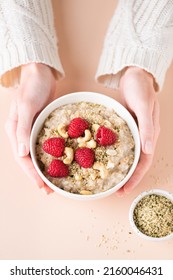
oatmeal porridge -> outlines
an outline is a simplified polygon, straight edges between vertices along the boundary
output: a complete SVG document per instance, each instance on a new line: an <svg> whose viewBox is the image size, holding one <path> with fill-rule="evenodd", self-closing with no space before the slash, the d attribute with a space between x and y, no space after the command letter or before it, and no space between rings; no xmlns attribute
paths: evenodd
<svg viewBox="0 0 173 280"><path fill-rule="evenodd" d="M79 102L62 106L53 111L46 119L40 132L37 138L36 147L36 155L39 166L45 176L57 187L69 192L79 194L94 194L106 191L116 185L124 179L133 163L134 159L134 140L130 130L125 121L115 113L114 109L109 109L102 105L88 102Z"/></svg>

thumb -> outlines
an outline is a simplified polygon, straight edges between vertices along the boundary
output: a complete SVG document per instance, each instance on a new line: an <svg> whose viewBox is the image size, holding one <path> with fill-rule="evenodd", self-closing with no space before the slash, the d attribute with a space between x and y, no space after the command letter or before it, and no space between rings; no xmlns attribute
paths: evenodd
<svg viewBox="0 0 173 280"><path fill-rule="evenodd" d="M32 104L21 103L23 104L19 104L18 109L18 121L16 133L17 138L18 154L21 157L27 156L29 153L29 145L31 128L33 120L35 113L31 105Z"/></svg>
<svg viewBox="0 0 173 280"><path fill-rule="evenodd" d="M149 116L149 111L147 107L145 110L139 112L141 113L137 116L139 128L140 138L141 138L142 150L145 154L152 154L154 149L153 143L154 133L154 128L152 116L152 112Z"/></svg>

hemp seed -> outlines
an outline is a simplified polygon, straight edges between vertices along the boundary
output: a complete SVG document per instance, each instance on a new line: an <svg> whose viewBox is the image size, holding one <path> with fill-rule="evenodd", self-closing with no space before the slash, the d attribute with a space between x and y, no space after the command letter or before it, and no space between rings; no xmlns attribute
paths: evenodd
<svg viewBox="0 0 173 280"><path fill-rule="evenodd" d="M144 234L151 237L160 238L168 235L172 233L173 233L173 202L169 199L162 195L155 194L151 194L142 198L137 204L134 210L133 216L134 222L138 229Z"/></svg>

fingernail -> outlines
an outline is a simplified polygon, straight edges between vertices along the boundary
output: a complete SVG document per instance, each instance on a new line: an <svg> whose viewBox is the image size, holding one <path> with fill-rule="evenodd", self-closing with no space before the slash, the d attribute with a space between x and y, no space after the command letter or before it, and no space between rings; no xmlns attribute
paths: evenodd
<svg viewBox="0 0 173 280"><path fill-rule="evenodd" d="M152 154L153 150L152 142L150 141L146 141L145 146L145 153L148 154Z"/></svg>
<svg viewBox="0 0 173 280"><path fill-rule="evenodd" d="M128 189L124 188L125 194L129 194L133 191L132 190L127 188Z"/></svg>
<svg viewBox="0 0 173 280"><path fill-rule="evenodd" d="M124 196L124 192L122 191L118 191L115 193L117 197L123 197Z"/></svg>
<svg viewBox="0 0 173 280"><path fill-rule="evenodd" d="M24 143L19 143L18 152L19 156L22 157L26 156L26 147Z"/></svg>
<svg viewBox="0 0 173 280"><path fill-rule="evenodd" d="M49 195L54 192L53 191L53 190L45 188L42 189L45 194Z"/></svg>
<svg viewBox="0 0 173 280"><path fill-rule="evenodd" d="M45 194L48 195L49 194L45 188L42 189Z"/></svg>

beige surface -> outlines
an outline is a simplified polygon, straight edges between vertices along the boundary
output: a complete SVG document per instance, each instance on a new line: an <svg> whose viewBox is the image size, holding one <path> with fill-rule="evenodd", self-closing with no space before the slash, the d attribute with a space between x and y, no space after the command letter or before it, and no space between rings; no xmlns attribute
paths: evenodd
<svg viewBox="0 0 173 280"><path fill-rule="evenodd" d="M1 133L0 142L0 173L1 177L0 190L0 219L1 223L0 232L0 259L173 259L173 240L158 243L141 240L131 229L128 219L128 212L132 201L140 192L152 188L161 188L173 192L173 151L172 147L173 129L172 121L173 117L173 64L167 74L164 88L159 97L161 109L161 133L158 143L153 164L148 173L133 193L123 198L118 198L114 195L98 201L86 202L72 201L56 194L47 196L33 185L14 161L4 129L4 124L7 114L12 94L2 90L0 97L0 129ZM58 90L57 95L62 95L66 93L85 90L101 92L113 96L120 101L118 92L106 89L95 83L94 76L102 46L104 35L116 4L115 0L79 0L70 1L66 0L57 0L54 6L56 11L59 3L59 11L57 11L57 27L60 44L60 53L66 74L66 78L58 83Z"/></svg>

